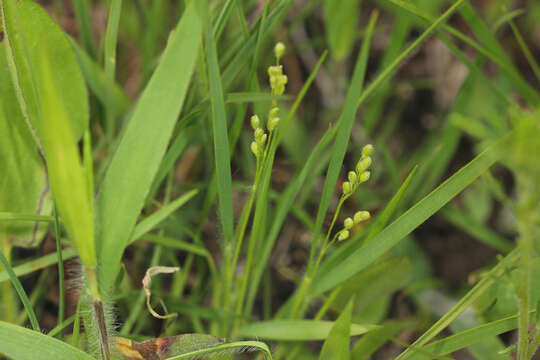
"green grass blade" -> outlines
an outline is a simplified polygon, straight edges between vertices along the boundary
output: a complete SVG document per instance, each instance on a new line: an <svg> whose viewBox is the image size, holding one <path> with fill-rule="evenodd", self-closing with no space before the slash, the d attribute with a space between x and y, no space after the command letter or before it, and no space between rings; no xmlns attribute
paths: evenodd
<svg viewBox="0 0 540 360"><path fill-rule="evenodd" d="M18 360L48 360L52 359L59 360L95 360L94 358L80 350L66 343L36 331L31 330L15 325L4 322L0 322L0 353Z"/></svg>
<svg viewBox="0 0 540 360"><path fill-rule="evenodd" d="M464 296L460 299L458 303L453 307L423 334L408 348L397 357L396 360L403 360L408 358L414 353L415 349L424 345L443 330L454 320L461 314L495 283L496 279L504 274L510 266L513 266L519 258L519 252L515 249L509 254L498 264Z"/></svg>
<svg viewBox="0 0 540 360"><path fill-rule="evenodd" d="M207 23L206 38L206 54L208 65L208 74L211 105L212 123L214 146L214 156L216 173L219 204L219 214L225 240L225 244L233 239L234 225L232 199L232 183L230 163L229 147L227 127L227 115L225 107L222 82L218 61L217 49L212 27Z"/></svg>
<svg viewBox="0 0 540 360"><path fill-rule="evenodd" d="M195 244L186 242L182 240L160 235L146 234L143 238L155 244L162 245L169 248L181 250L201 256L206 257L210 256L210 252L200 245Z"/></svg>
<svg viewBox="0 0 540 360"><path fill-rule="evenodd" d="M468 347L474 344L517 328L517 319L518 315L513 316L487 323L458 333L440 340L435 341L421 348L431 353L439 355L446 355L451 353ZM412 360L429 359L424 354L416 353L409 358Z"/></svg>
<svg viewBox="0 0 540 360"><path fill-rule="evenodd" d="M27 214L7 212L0 212L0 220L3 221L27 221L50 222L54 222L54 218L53 216L49 216L33 214Z"/></svg>
<svg viewBox="0 0 540 360"><path fill-rule="evenodd" d="M7 273L10 279L12 284L20 298L20 299L23 304L31 324L33 329L39 332L40 330L39 324L36 317L29 300L19 280L15 274L11 266L6 258L2 252L0 252L0 262ZM3 346L0 346L0 352L3 351ZM3 343L0 341L0 345Z"/></svg>
<svg viewBox="0 0 540 360"><path fill-rule="evenodd" d="M110 81L114 81L116 65L116 54L118 31L122 6L122 0L112 0L109 11L107 28L105 34L104 57L104 67L106 76Z"/></svg>
<svg viewBox="0 0 540 360"><path fill-rule="evenodd" d="M115 82L108 78L106 74L94 60L71 38L69 38L72 47L77 57L77 59L83 75L88 85L92 92L107 109L109 111L114 114L120 114L127 110L130 104L130 100L127 96L122 88Z"/></svg>
<svg viewBox="0 0 540 360"><path fill-rule="evenodd" d="M341 359L345 360L350 359L350 332L352 312L354 305L354 296L348 303L345 308L340 314L338 318L329 332L328 336L324 343L319 356L319 360L324 360Z"/></svg>
<svg viewBox="0 0 540 360"><path fill-rule="evenodd" d="M157 211L151 215L147 217L137 224L133 232L132 238L132 242L149 232L153 229L170 215L181 207L185 204L198 193L198 189L194 189L181 196L168 204L164 206Z"/></svg>
<svg viewBox="0 0 540 360"><path fill-rule="evenodd" d="M323 340L327 338L335 323L331 321L301 320L270 320L268 321L258 322L243 326L239 330L238 336L254 337L271 340L290 341L300 341ZM360 335L377 328L377 325L365 324L350 324L350 336Z"/></svg>
<svg viewBox="0 0 540 360"><path fill-rule="evenodd" d="M52 253L41 257L24 263L13 268L14 273L18 277L29 274L47 267L53 265L57 264L58 258L56 253ZM76 253L74 249L63 249L62 252L62 257L64 261L72 258L76 256ZM5 270L0 273L0 283L9 279L9 275Z"/></svg>
<svg viewBox="0 0 540 360"><path fill-rule="evenodd" d="M73 6L81 39L80 39L87 53L88 53L95 58L96 52L92 32L90 25L90 16L88 12L89 8L89 4L87 0L73 0Z"/></svg>
<svg viewBox="0 0 540 360"><path fill-rule="evenodd" d="M112 285L119 269L122 253L130 241L132 232L172 133L175 122L180 112L195 65L201 40L202 24L194 1L186 9L177 27L170 36L168 44L158 66L140 98L109 167L97 198L96 207L97 218L96 229L98 252L100 260L99 277L104 290L108 290Z"/></svg>
<svg viewBox="0 0 540 360"><path fill-rule="evenodd" d="M444 206L448 202L483 173L501 157L501 150L507 143L508 137L505 137L491 146L416 204L381 232L368 244L353 253L337 266L327 272L320 274L314 281L313 290L315 294L319 294L336 286L375 261L407 235Z"/></svg>

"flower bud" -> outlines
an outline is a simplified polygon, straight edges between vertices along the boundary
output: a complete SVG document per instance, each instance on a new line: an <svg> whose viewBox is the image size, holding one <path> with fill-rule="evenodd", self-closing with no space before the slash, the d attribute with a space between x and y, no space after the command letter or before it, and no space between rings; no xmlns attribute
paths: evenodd
<svg viewBox="0 0 540 360"><path fill-rule="evenodd" d="M357 164L356 169L358 173L361 173L366 170L371 166L372 162L372 158L369 156L365 156L360 159Z"/></svg>
<svg viewBox="0 0 540 360"><path fill-rule="evenodd" d="M259 142L260 138L264 135L264 131L263 129L259 127L260 128L256 128L254 132L254 136L257 142Z"/></svg>
<svg viewBox="0 0 540 360"><path fill-rule="evenodd" d="M278 60L282 57L285 52L286 48L284 44L282 42L278 42L275 46L274 49L274 53L276 57Z"/></svg>
<svg viewBox="0 0 540 360"><path fill-rule="evenodd" d="M251 150L256 157L260 156L259 155L259 147L257 143L258 142L253 141L250 146Z"/></svg>
<svg viewBox="0 0 540 360"><path fill-rule="evenodd" d="M267 126L269 131L272 131L279 125L280 119L279 117L271 117L268 122Z"/></svg>
<svg viewBox="0 0 540 360"><path fill-rule="evenodd" d="M281 65L277 65L275 66L270 66L268 69L268 73L271 78L274 77L278 77L276 76L282 75L282 67Z"/></svg>
<svg viewBox="0 0 540 360"><path fill-rule="evenodd" d="M349 236L349 231L347 230L342 230L341 232L340 230L338 237L338 241L342 241L347 239Z"/></svg>
<svg viewBox="0 0 540 360"><path fill-rule="evenodd" d="M370 219L371 216L369 212L367 211L359 211L354 214L354 223L357 224L363 221Z"/></svg>
<svg viewBox="0 0 540 360"><path fill-rule="evenodd" d="M356 184L358 179L356 172L352 171L351 170L348 174L348 178L350 183L352 184Z"/></svg>
<svg viewBox="0 0 540 360"><path fill-rule="evenodd" d="M267 134L263 134L260 138L260 139L257 140L258 143L262 145L265 144L265 143L267 139Z"/></svg>
<svg viewBox="0 0 540 360"><path fill-rule="evenodd" d="M354 226L354 222L352 218L349 217L344 220L344 225L345 229L350 229Z"/></svg>
<svg viewBox="0 0 540 360"><path fill-rule="evenodd" d="M352 188L351 183L349 182L345 182L342 184L343 194L347 195L351 192Z"/></svg>
<svg viewBox="0 0 540 360"><path fill-rule="evenodd" d="M370 177L370 172L368 171L363 171L365 172L361 173L360 178L360 183L362 183L368 181Z"/></svg>
<svg viewBox="0 0 540 360"><path fill-rule="evenodd" d="M367 156L371 155L374 149L373 145L369 144L368 144L364 146L362 150L362 156Z"/></svg>
<svg viewBox="0 0 540 360"><path fill-rule="evenodd" d="M273 118L278 116L279 112L279 108L278 107L274 107L270 110L269 114L269 118Z"/></svg>
<svg viewBox="0 0 540 360"><path fill-rule="evenodd" d="M255 130L260 127L260 120L258 116L257 115L253 115L250 120L251 121L251 125L253 129L254 130Z"/></svg>

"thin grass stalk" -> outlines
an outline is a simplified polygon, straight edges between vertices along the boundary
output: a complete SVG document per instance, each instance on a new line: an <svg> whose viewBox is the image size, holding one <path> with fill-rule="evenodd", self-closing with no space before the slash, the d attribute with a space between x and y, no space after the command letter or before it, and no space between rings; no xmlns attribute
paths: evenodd
<svg viewBox="0 0 540 360"><path fill-rule="evenodd" d="M64 279L64 270L62 254L61 235L57 209L55 206L54 213L55 217L54 228L55 233L56 249L58 262L57 266L58 266L59 299L57 321L57 326L63 323L64 319L65 307L65 302ZM62 339L64 334L60 330L59 334L59 338Z"/></svg>

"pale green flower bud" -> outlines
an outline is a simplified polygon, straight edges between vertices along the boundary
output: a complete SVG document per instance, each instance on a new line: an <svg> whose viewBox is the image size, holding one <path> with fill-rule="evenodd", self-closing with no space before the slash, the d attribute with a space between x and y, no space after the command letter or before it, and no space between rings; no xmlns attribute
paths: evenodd
<svg viewBox="0 0 540 360"><path fill-rule="evenodd" d="M272 78L272 77L276 77L280 75L282 75L282 67L281 65L277 65L275 66L269 66L268 71L269 76Z"/></svg>
<svg viewBox="0 0 540 360"><path fill-rule="evenodd" d="M350 183L352 184L356 184L358 179L357 173L353 171L350 171L348 174L348 178Z"/></svg>
<svg viewBox="0 0 540 360"><path fill-rule="evenodd" d="M279 125L280 119L279 117L271 117L268 122L267 126L269 131L272 131Z"/></svg>
<svg viewBox="0 0 540 360"><path fill-rule="evenodd" d="M349 217L344 220L344 226L346 229L350 229L354 226L354 222L352 218Z"/></svg>
<svg viewBox="0 0 540 360"><path fill-rule="evenodd" d="M267 139L267 134L263 134L258 141L258 143L262 145L265 144L265 143Z"/></svg>
<svg viewBox="0 0 540 360"><path fill-rule="evenodd" d="M253 129L254 130L255 130L260 127L260 120L258 116L257 115L253 115L250 120L251 121L251 125Z"/></svg>
<svg viewBox="0 0 540 360"><path fill-rule="evenodd" d="M259 155L259 147L257 143L258 142L253 141L250 146L251 150L256 157L260 156Z"/></svg>
<svg viewBox="0 0 540 360"><path fill-rule="evenodd" d="M279 42L275 45L274 50L274 52L277 59L279 60L284 54L286 49L285 45L281 42Z"/></svg>
<svg viewBox="0 0 540 360"><path fill-rule="evenodd" d="M278 116L279 112L280 109L278 107L274 107L270 110L269 114L269 118L273 118Z"/></svg>
<svg viewBox="0 0 540 360"><path fill-rule="evenodd" d="M362 156L367 156L371 155L374 149L373 145L369 144L368 144L364 146L362 150Z"/></svg>
<svg viewBox="0 0 540 360"><path fill-rule="evenodd" d="M343 194L347 195L351 193L352 187L350 182L345 182L342 184Z"/></svg>
<svg viewBox="0 0 540 360"><path fill-rule="evenodd" d="M372 158L369 156L367 156L360 159L357 164L356 169L358 173L361 173L366 170L370 167L372 163Z"/></svg>
<svg viewBox="0 0 540 360"><path fill-rule="evenodd" d="M367 211L359 211L354 214L354 223L357 224L363 221L370 219L371 216L369 212Z"/></svg>
<svg viewBox="0 0 540 360"><path fill-rule="evenodd" d="M360 178L360 182L362 183L368 181L370 177L370 172L368 171L363 171L365 172L361 173Z"/></svg>
<svg viewBox="0 0 540 360"><path fill-rule="evenodd" d="M340 230L338 237L338 241L342 241L347 239L349 236L349 231L347 230L342 230L341 232Z"/></svg>
<svg viewBox="0 0 540 360"><path fill-rule="evenodd" d="M254 132L254 136L257 142L259 142L259 139L264 135L264 131L263 129L259 127L260 128L256 128Z"/></svg>

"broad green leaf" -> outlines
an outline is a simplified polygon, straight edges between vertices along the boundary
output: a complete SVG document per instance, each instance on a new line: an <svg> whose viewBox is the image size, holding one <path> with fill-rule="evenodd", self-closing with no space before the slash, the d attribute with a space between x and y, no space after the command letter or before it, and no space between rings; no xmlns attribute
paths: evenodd
<svg viewBox="0 0 540 360"><path fill-rule="evenodd" d="M238 335L248 337L254 337L271 340L294 341L323 340L327 338L335 323L331 321L299 320L269 320L250 324L240 328ZM351 336L360 335L377 328L377 325L365 324L350 324L349 328Z"/></svg>
<svg viewBox="0 0 540 360"><path fill-rule="evenodd" d="M360 0L343 0L339 1L329 0L324 0L324 10L327 38L332 55L337 59L341 60L348 56L352 50L354 43L358 34L358 22L360 6Z"/></svg>
<svg viewBox="0 0 540 360"><path fill-rule="evenodd" d="M45 91L40 95L40 108L41 116L38 128L38 135L41 141L47 164L48 174L56 204L64 224L71 238L83 265L92 269L97 263L94 238L94 219L92 211L93 194L89 190L79 153L77 142L58 88L52 80L53 76L52 64L45 57L41 64L41 76L40 81Z"/></svg>
<svg viewBox="0 0 540 360"><path fill-rule="evenodd" d="M0 133L2 137L0 144L0 168L2 172L0 183L0 219L9 221L2 221L0 228L1 241L13 245L29 247L38 245L46 230L48 224L41 224L34 221L19 221L16 216L10 218L9 214L15 215L19 214L49 215L52 210L52 203L44 164L39 154L34 140L17 102L15 90L12 84L6 60L5 46L6 42L2 41L0 45Z"/></svg>
<svg viewBox="0 0 540 360"><path fill-rule="evenodd" d="M191 2L185 11L177 27L172 33L158 66L140 98L107 171L96 204L97 219L96 224L96 238L100 262L99 277L103 289L108 290L112 285L118 271L123 251L130 241L132 232L169 141L177 118L180 112L195 65L201 40L202 24L195 2Z"/></svg>
<svg viewBox="0 0 540 360"><path fill-rule="evenodd" d="M416 204L376 236L370 243L354 252L341 263L327 272L321 273L314 279L313 292L319 294L336 286L371 264L440 209L449 201L481 175L501 157L500 149L504 147L507 142L505 137L491 146Z"/></svg>
<svg viewBox="0 0 540 360"><path fill-rule="evenodd" d="M350 352L349 348L350 338L350 331L352 311L354 304L354 297L348 303L334 324L328 335L328 336L324 343L318 360L327 360L340 359L345 360L350 359Z"/></svg>
<svg viewBox="0 0 540 360"><path fill-rule="evenodd" d="M80 350L66 343L36 331L12 324L0 321L0 354L2 354L18 360L95 360L94 358Z"/></svg>
<svg viewBox="0 0 540 360"><path fill-rule="evenodd" d="M75 138L79 140L87 126L89 117L87 93L83 78L74 53L65 34L53 21L49 15L35 2L31 0L0 0L0 8L5 35L6 51L9 67L23 114L31 127L38 128L41 115L40 104L40 98L49 90L42 81L43 61L54 65L54 72L51 80L58 92L59 102L65 106L65 112Z"/></svg>

